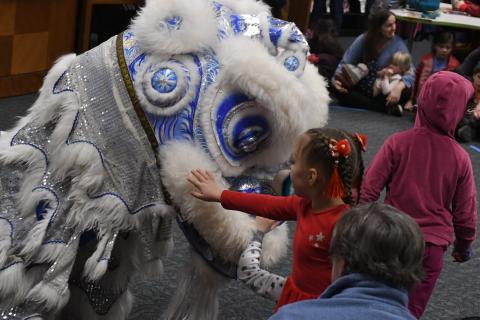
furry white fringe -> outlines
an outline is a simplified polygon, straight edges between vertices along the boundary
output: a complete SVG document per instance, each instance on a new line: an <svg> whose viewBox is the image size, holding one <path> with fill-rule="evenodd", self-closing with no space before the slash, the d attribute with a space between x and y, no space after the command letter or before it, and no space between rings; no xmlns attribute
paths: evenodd
<svg viewBox="0 0 480 320"><path fill-rule="evenodd" d="M131 28L136 35L140 45L146 52L161 55L180 54L200 51L214 46L217 41L217 24L213 8L208 0L148 0L146 5L132 23ZM178 29L169 29L166 20L175 17L181 17L181 22Z"/></svg>
<svg viewBox="0 0 480 320"><path fill-rule="evenodd" d="M213 171L217 181L227 187L222 179L217 167L202 150L189 143L176 143L162 148L161 152L162 170L162 175L165 186L170 190L174 203L178 205L185 218L192 223L202 236L224 259L236 263L240 254L249 242L256 227L254 220L245 213L223 209L221 205L217 203L205 202L192 197L193 186L186 180L191 170L199 168ZM270 264L285 255L287 247L287 232L286 225L283 225L273 232L269 232L265 238L263 254L265 263ZM185 157L186 153L190 157Z"/></svg>

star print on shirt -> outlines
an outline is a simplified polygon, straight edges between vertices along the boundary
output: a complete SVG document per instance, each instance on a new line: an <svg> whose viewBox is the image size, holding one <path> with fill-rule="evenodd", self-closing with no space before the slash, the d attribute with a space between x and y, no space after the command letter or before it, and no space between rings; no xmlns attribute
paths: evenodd
<svg viewBox="0 0 480 320"><path fill-rule="evenodd" d="M314 237L313 235L309 235L309 239L308 237L309 241L313 241Z"/></svg>
<svg viewBox="0 0 480 320"><path fill-rule="evenodd" d="M321 242L323 241L325 237L321 231L320 233L316 235L316 240Z"/></svg>

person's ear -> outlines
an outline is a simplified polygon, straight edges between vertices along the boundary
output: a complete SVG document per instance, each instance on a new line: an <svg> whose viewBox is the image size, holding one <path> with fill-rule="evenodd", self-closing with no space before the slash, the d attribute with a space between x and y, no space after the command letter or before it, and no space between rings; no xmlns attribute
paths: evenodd
<svg viewBox="0 0 480 320"><path fill-rule="evenodd" d="M318 171L314 168L310 168L308 171L308 182L309 186L312 186L317 182L318 178Z"/></svg>

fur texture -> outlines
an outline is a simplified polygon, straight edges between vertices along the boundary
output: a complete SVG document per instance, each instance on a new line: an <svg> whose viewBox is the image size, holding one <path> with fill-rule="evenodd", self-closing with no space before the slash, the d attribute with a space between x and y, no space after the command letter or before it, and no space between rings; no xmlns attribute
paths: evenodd
<svg viewBox="0 0 480 320"><path fill-rule="evenodd" d="M220 204L201 201L190 195L194 188L185 180L192 169L203 168L214 172L218 182L226 186L216 166L205 153L193 145L185 143L176 143L162 148L161 155L163 167L162 176L166 187L170 190L174 203L178 205L187 220L194 224L196 228L209 244L227 260L236 263L241 252L247 245L256 229L254 220L246 214L238 211L232 211L223 209ZM286 254L287 229L285 224L266 235L263 250L262 256L264 264L271 264ZM190 157L184 157L186 153Z"/></svg>
<svg viewBox="0 0 480 320"><path fill-rule="evenodd" d="M213 9L208 0L185 0L165 1L149 0L139 14L132 23L131 28L136 35L139 43L146 52L162 55L179 54L200 51L214 46L217 41L217 30L216 21ZM178 30L176 29L169 30L166 22L167 18L180 16L182 21Z"/></svg>

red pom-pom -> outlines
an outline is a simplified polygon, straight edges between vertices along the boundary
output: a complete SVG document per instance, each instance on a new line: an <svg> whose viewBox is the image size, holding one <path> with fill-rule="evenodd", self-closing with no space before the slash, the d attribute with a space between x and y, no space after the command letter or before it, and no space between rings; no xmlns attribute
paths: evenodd
<svg viewBox="0 0 480 320"><path fill-rule="evenodd" d="M336 145L336 150L339 154L340 155L344 157L348 157L350 155L351 151L350 145L348 140L346 139L341 139L343 140L339 140Z"/></svg>
<svg viewBox="0 0 480 320"><path fill-rule="evenodd" d="M309 54L307 58L309 62L311 62L313 64L318 64L319 60L320 62L320 57L318 55L314 54Z"/></svg>

